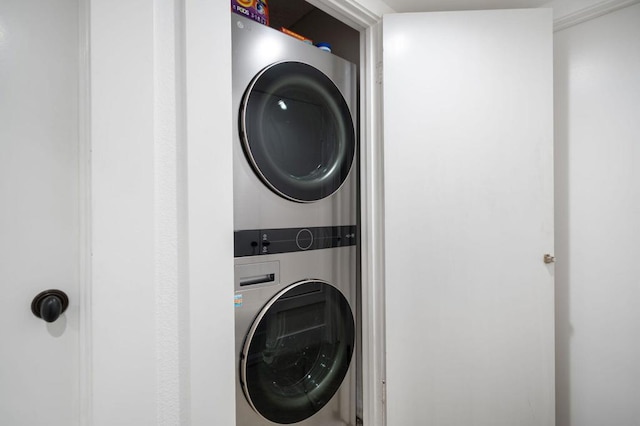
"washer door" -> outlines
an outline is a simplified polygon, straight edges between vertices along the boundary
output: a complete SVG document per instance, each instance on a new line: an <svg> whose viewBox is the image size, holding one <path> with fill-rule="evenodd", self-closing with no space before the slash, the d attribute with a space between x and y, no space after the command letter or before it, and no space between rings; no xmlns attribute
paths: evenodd
<svg viewBox="0 0 640 426"><path fill-rule="evenodd" d="M271 190L288 199L300 202L312 202L326 197L337 191L349 174L355 151L356 142L353 123L347 104L335 84L324 73L309 65L298 62L280 62L263 69L253 80L244 95L240 113L240 132L244 150L255 172Z"/></svg>
<svg viewBox="0 0 640 426"><path fill-rule="evenodd" d="M290 286L271 299L256 318L245 341L240 366L243 389L250 404L263 417L275 423L288 424L301 421L312 416L328 403L343 382L348 370L354 346L355 328L353 316L348 302L338 289L323 281L305 280Z"/></svg>

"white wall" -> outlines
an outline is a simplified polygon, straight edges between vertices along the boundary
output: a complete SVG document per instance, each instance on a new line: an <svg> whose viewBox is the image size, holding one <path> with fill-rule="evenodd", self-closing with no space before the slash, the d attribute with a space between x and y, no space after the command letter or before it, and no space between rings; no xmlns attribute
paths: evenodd
<svg viewBox="0 0 640 426"><path fill-rule="evenodd" d="M628 426L640 424L640 362L640 139L640 3L555 33L556 146L556 236L557 406L557 426Z"/></svg>
<svg viewBox="0 0 640 426"><path fill-rule="evenodd" d="M228 2L215 0L186 0L186 56L186 114L188 202L189 345L190 354L189 389L191 425L235 425L235 384L237 368L234 359L233 263L232 134L236 127L232 119L231 102L231 18Z"/></svg>
<svg viewBox="0 0 640 426"><path fill-rule="evenodd" d="M227 2L200 0L87 0L90 6L91 156L92 255L91 259L92 325L91 342L93 425L123 426L232 425L234 421L233 290L231 130L230 10Z"/></svg>
<svg viewBox="0 0 640 426"><path fill-rule="evenodd" d="M124 425L127 421L140 425L152 425L155 420L157 386L156 382L155 289L154 173L153 98L153 5L152 1L118 2L91 0L91 110L92 284L92 314L93 417L95 426Z"/></svg>

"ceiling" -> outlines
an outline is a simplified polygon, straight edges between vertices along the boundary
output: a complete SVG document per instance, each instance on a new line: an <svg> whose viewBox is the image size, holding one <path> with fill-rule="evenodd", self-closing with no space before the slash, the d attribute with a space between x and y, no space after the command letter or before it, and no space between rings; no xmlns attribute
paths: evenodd
<svg viewBox="0 0 640 426"><path fill-rule="evenodd" d="M397 12L416 12L458 10L493 9L532 8L550 4L550 0L378 0L385 3L390 7ZM270 26L278 29L282 26L287 27L292 27L307 14L317 11L315 7L304 0L268 0L270 17Z"/></svg>
<svg viewBox="0 0 640 426"><path fill-rule="evenodd" d="M530 7L539 7L552 3L551 0L377 0L386 4L397 12L426 12L448 10L502 9L516 9ZM286 27L291 27L306 15L314 11L315 7L303 0L268 0L269 7L270 25L275 28Z"/></svg>
<svg viewBox="0 0 640 426"><path fill-rule="evenodd" d="M547 4L551 0L381 0L397 12L419 12L434 11L457 10L495 9L532 8L541 6Z"/></svg>

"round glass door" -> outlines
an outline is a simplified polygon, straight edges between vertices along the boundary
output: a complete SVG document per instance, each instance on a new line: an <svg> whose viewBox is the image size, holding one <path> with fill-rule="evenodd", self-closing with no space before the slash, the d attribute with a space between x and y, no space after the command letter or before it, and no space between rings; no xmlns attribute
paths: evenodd
<svg viewBox="0 0 640 426"><path fill-rule="evenodd" d="M349 109L342 95L334 83L324 73L309 65L298 62L280 62L263 69L252 81L244 96L240 113L240 132L244 150L254 170L267 186L280 195L288 199L301 202L312 202L326 197L337 191L349 174L355 151L356 142L353 123Z"/></svg>
<svg viewBox="0 0 640 426"><path fill-rule="evenodd" d="M262 310L254 322L245 341L240 368L243 388L246 396L253 408L265 418L275 423L286 424L298 422L310 417L326 405L339 388L347 373L354 348L355 328L353 316L348 302L336 288L322 281L302 281L287 288L274 297Z"/></svg>

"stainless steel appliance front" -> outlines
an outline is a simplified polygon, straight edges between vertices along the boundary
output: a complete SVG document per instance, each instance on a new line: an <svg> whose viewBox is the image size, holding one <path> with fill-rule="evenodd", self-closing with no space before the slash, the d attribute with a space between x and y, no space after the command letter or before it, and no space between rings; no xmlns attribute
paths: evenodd
<svg viewBox="0 0 640 426"><path fill-rule="evenodd" d="M351 426L356 424L355 398L356 392L355 362L356 268L356 246L258 256L235 258L235 321L237 377L236 394L237 426L270 426L295 423L300 426Z"/></svg>
<svg viewBox="0 0 640 426"><path fill-rule="evenodd" d="M351 63L280 32L239 16L233 15L232 33L233 51L233 100L234 118L238 125L233 139L234 193L234 230L252 229L356 225L357 113L356 67Z"/></svg>

